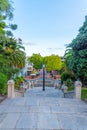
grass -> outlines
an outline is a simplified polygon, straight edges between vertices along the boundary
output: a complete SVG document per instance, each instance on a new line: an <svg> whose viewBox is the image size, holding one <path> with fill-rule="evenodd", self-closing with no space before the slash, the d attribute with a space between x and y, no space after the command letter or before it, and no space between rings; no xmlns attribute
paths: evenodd
<svg viewBox="0 0 87 130"><path fill-rule="evenodd" d="M74 86L70 86L69 88L68 86L68 91L73 91L74 90Z"/></svg>
<svg viewBox="0 0 87 130"><path fill-rule="evenodd" d="M81 94L81 99L83 99L87 100L87 88L82 87Z"/></svg>

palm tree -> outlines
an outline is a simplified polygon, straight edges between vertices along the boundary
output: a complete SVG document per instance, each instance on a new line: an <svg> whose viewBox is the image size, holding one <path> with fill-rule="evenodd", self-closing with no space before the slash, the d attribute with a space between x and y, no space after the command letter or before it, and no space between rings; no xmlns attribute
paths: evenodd
<svg viewBox="0 0 87 130"><path fill-rule="evenodd" d="M21 42L18 40L11 38L10 37L10 42L7 43L5 47L6 47L4 51L4 55L8 61L9 66L12 66L10 67L14 66L18 68L20 68L24 67L25 63L25 58L26 56L24 51L24 47L22 45L22 40Z"/></svg>

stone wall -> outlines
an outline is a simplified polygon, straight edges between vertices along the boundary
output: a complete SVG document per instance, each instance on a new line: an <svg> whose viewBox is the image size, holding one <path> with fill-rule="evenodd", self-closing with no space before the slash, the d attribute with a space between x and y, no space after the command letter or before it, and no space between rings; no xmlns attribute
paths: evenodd
<svg viewBox="0 0 87 130"><path fill-rule="evenodd" d="M64 95L65 98L74 98L75 96L75 95L74 91L70 92L65 92Z"/></svg>
<svg viewBox="0 0 87 130"><path fill-rule="evenodd" d="M24 92L17 90L15 90L15 97L23 97L24 96Z"/></svg>

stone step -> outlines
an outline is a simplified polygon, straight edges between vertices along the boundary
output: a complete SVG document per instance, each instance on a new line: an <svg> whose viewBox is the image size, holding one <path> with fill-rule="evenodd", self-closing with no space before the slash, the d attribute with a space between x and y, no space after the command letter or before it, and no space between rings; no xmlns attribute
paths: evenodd
<svg viewBox="0 0 87 130"><path fill-rule="evenodd" d="M43 83L43 80L36 80L36 83ZM52 83L52 81L46 80L45 79L45 83L50 83L48 84Z"/></svg>
<svg viewBox="0 0 87 130"><path fill-rule="evenodd" d="M43 86L43 80L37 80L34 84L35 87L42 86ZM45 86L53 86L52 81L46 80L45 81Z"/></svg>
<svg viewBox="0 0 87 130"><path fill-rule="evenodd" d="M43 86L43 83L35 83L34 86L35 87ZM45 83L45 87L46 86L52 87L54 85L47 83Z"/></svg>
<svg viewBox="0 0 87 130"><path fill-rule="evenodd" d="M47 87L45 91L42 91L42 88L38 87L38 88L33 87L35 88L29 89L27 90L25 94L25 97L21 97L13 98L9 99L9 98L0 103L0 130L87 130L87 104L84 102L80 100L74 99L69 99L63 98L63 94L61 90L55 89L53 87L51 88Z"/></svg>

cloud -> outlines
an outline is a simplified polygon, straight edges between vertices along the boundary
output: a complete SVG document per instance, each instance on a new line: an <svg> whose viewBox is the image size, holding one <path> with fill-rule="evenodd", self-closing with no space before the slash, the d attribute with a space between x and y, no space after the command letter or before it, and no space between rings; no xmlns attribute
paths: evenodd
<svg viewBox="0 0 87 130"><path fill-rule="evenodd" d="M32 46L36 46L38 44L28 41L23 42L24 45Z"/></svg>
<svg viewBox="0 0 87 130"><path fill-rule="evenodd" d="M59 51L57 50L62 50L64 48L58 48L60 47L56 48L58 47L54 48L47 48L47 51L52 52Z"/></svg>

